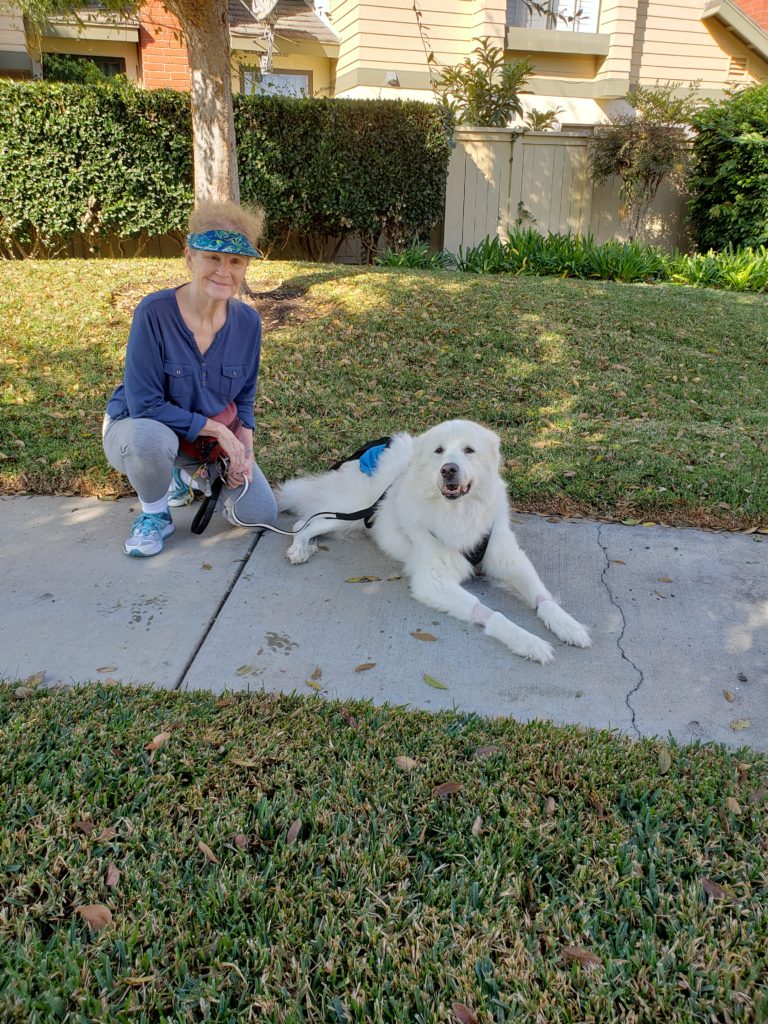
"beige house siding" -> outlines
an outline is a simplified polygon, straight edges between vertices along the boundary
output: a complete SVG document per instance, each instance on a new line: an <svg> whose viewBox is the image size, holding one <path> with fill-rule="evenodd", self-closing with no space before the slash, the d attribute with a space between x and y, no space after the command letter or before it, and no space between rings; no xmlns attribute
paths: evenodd
<svg viewBox="0 0 768 1024"><path fill-rule="evenodd" d="M657 81L682 80L686 82L701 80L701 89L722 89L729 80L730 56L747 57L752 79L763 79L768 71L766 64L725 28L712 21L701 21L702 7L701 0L677 0L675 5L639 0L638 33L638 46L632 74L641 83L649 84Z"/></svg>

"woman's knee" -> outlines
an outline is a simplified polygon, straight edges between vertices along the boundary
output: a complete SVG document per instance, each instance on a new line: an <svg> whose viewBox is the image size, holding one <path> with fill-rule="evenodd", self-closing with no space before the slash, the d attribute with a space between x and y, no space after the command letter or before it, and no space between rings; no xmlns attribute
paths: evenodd
<svg viewBox="0 0 768 1024"><path fill-rule="evenodd" d="M142 461L159 459L164 462L169 460L173 462L178 451L178 437L169 427L156 421L143 419L130 419L121 421L120 426L125 425L121 431L119 439L121 455L125 458L137 458Z"/></svg>

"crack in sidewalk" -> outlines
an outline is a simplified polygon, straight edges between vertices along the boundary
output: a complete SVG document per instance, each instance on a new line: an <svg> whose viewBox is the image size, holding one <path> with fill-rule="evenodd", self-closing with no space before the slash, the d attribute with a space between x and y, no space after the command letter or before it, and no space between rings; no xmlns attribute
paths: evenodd
<svg viewBox="0 0 768 1024"><path fill-rule="evenodd" d="M241 560L238 568L203 630L201 637L193 649L179 676L178 680L173 688L176 691L180 691L186 678L200 651L207 640L217 620L242 574L262 536L266 531L262 529L257 531L254 540Z"/></svg>
<svg viewBox="0 0 768 1024"><path fill-rule="evenodd" d="M615 599L607 579L606 575L611 563L606 546L603 542L602 533L602 524L597 523L597 535L598 543L605 557L605 565L601 575L601 580L608 594L610 600L621 616L622 627L616 642L618 648L623 660L627 662L639 677L637 682L628 692L625 696L625 703L630 713L632 727L639 739L641 735L636 722L636 713L630 699L636 694L644 682L644 673L627 655L622 642L627 626L626 617L622 607Z"/></svg>

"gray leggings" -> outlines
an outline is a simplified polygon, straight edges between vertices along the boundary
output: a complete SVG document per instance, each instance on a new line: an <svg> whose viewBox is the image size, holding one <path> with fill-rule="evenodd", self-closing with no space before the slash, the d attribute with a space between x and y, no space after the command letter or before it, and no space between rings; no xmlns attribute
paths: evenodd
<svg viewBox="0 0 768 1024"><path fill-rule="evenodd" d="M180 453L177 435L166 425L155 420L127 418L115 421L106 415L103 426L103 448L110 465L121 473L125 474L141 500L151 503L161 500L170 487L174 466L188 470L192 475L199 464ZM269 485L255 461L253 478L245 495L237 504L237 516L244 522L274 523L277 517L276 501ZM242 490L223 488L217 505L221 509L227 500L238 498Z"/></svg>

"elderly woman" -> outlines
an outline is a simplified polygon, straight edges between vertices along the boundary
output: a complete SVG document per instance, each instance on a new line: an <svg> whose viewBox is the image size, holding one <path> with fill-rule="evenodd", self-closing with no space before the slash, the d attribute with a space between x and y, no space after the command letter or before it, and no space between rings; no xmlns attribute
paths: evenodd
<svg viewBox="0 0 768 1024"><path fill-rule="evenodd" d="M251 258L260 258L256 245L261 227L260 219L228 202L199 205L190 218L185 257L190 277L189 283L145 296L135 311L127 346L124 378L108 402L103 431L104 450L110 465L127 476L139 498L141 510L124 545L125 554L144 557L158 554L175 528L168 508L191 501L191 479L200 462L180 449L180 443L211 437L228 458L228 474L219 501L223 516L234 525L233 501L241 496L245 479L249 485L237 506L237 517L246 522L274 522L277 512L273 493L253 457L254 404L261 345L260 314L235 297L244 279Z"/></svg>

